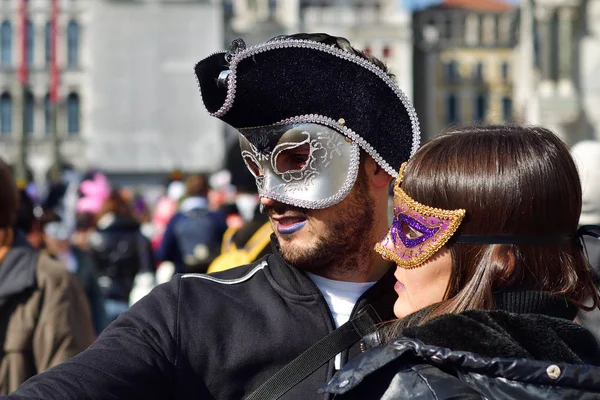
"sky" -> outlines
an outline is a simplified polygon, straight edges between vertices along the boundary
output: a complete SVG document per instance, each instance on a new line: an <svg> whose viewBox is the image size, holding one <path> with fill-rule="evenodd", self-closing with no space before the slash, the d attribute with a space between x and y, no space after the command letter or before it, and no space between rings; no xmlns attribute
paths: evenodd
<svg viewBox="0 0 600 400"><path fill-rule="evenodd" d="M441 0L399 0L400 3L405 7L410 10L416 10L427 7L427 6L441 2ZM515 4L520 3L520 0L503 0L507 2Z"/></svg>

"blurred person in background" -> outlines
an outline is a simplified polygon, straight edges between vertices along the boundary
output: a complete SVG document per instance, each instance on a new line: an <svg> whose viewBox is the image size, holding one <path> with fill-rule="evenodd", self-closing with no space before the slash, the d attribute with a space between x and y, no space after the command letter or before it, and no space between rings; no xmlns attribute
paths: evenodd
<svg viewBox="0 0 600 400"><path fill-rule="evenodd" d="M104 305L103 297L98 284L98 278L97 269L92 258L88 252L71 243L68 229L62 222L59 216L51 212L47 212L46 222L43 226L45 251L53 258L65 266L68 271L77 277L83 286L90 306L93 324L97 336L106 325Z"/></svg>
<svg viewBox="0 0 600 400"><path fill-rule="evenodd" d="M593 140L585 140L574 145L570 151L577 165L581 181L582 189L582 209L579 221L579 226L594 225L600 225L600 142ZM585 236L583 237L586 254L594 272L597 287L600 287L600 240ZM579 320L581 324L593 332L597 339L600 340L600 309L593 310L593 311L579 314Z"/></svg>
<svg viewBox="0 0 600 400"><path fill-rule="evenodd" d="M169 261L174 263L176 272L195 272L204 273L210 264L219 254L224 232L227 228L225 214L209 210L208 195L210 189L207 174L192 174L186 180L186 194L179 206L178 212L172 217L168 224L160 247L157 253L157 260L162 261Z"/></svg>
<svg viewBox="0 0 600 400"><path fill-rule="evenodd" d="M223 237L221 248L221 254L213 261L208 269L207 273L219 272L242 265L251 263L273 252L270 243L270 236L273 232L270 221L267 215L260 212L260 204L256 186L253 182L254 178L244 165L244 169L251 179L244 179L245 175L232 174L232 182L236 183L236 195L234 201L231 205L242 220L242 224L229 226ZM238 150L238 157L241 157Z"/></svg>
<svg viewBox="0 0 600 400"><path fill-rule="evenodd" d="M600 225L600 142L589 140L578 142L570 151L577 165L581 179L582 189L582 210L579 222L579 226L590 225ZM600 275L600 241L585 236L585 245L589 260L597 275L597 280Z"/></svg>
<svg viewBox="0 0 600 400"><path fill-rule="evenodd" d="M19 225L28 228L34 219L32 203L25 203L19 208L19 195L10 171L4 161L0 160L0 343L3 350L0 354L0 394L6 394L14 390L27 379L52 367L79 353L91 344L95 337L88 302L81 284L60 264L35 250L27 240L25 234L15 226L19 213Z"/></svg>
<svg viewBox="0 0 600 400"><path fill-rule="evenodd" d="M141 273L153 275L155 269L153 253L148 239L140 232L140 224L134 217L129 204L123 199L118 190L113 190L103 202L97 215L94 231L89 234L89 249L98 271L98 283L101 289L104 299L106 319L109 324L121 313L129 308L129 297L137 274Z"/></svg>
<svg viewBox="0 0 600 400"><path fill-rule="evenodd" d="M185 183L178 179L176 180L170 179L166 187L166 193L157 201L152 214L152 225L153 231L151 240L152 248L156 251L159 249L167 226L172 217L177 211L180 199L185 195ZM180 177L177 173L176 177Z"/></svg>
<svg viewBox="0 0 600 400"><path fill-rule="evenodd" d="M26 235L27 239L34 248L40 250L43 246L43 231L42 227L43 223L42 219L43 215L43 211L40 206L36 206L26 190L22 189L19 192L19 207L17 213L17 217L16 228L18 229Z"/></svg>
<svg viewBox="0 0 600 400"><path fill-rule="evenodd" d="M90 234L94 231L95 223L95 216L90 213L78 213L75 217L75 230L71 237L71 243L79 249L86 252L90 250L89 238Z"/></svg>

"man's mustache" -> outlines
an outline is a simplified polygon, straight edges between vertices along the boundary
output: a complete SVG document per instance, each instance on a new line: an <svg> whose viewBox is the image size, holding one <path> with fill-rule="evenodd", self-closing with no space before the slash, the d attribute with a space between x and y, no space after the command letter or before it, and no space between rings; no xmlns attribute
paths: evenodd
<svg viewBox="0 0 600 400"><path fill-rule="evenodd" d="M261 203L259 209L261 213L270 217L275 214L280 215L284 215L289 212L289 213L307 215L309 210L289 205L281 203L276 202L272 205L267 206Z"/></svg>

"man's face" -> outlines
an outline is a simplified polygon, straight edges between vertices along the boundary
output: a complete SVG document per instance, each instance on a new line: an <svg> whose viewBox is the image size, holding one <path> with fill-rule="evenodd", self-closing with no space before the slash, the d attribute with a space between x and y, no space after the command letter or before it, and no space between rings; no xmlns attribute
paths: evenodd
<svg viewBox="0 0 600 400"><path fill-rule="evenodd" d="M265 205L264 211L269 217L284 258L293 266L315 273L338 268L344 273L353 268L360 268L359 261L363 256L371 253L374 245L372 241L374 221L374 204L362 166L355 184L348 196L341 202L328 208L317 210L311 210L299 208L270 200L262 200Z"/></svg>

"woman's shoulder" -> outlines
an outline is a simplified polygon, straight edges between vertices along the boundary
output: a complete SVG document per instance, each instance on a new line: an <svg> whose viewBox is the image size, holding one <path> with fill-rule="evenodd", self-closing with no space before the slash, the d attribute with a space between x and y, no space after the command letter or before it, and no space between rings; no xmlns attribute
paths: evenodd
<svg viewBox="0 0 600 400"><path fill-rule="evenodd" d="M493 311L477 310L471 310L460 313L442 315L423 324L409 327L402 330L402 336L415 339L430 345L478 354L483 357L492 358L498 357L511 358L519 358L578 364L600 365L600 346L591 332L570 320L541 313L516 313L498 310Z"/></svg>
<svg viewBox="0 0 600 400"><path fill-rule="evenodd" d="M401 332L405 335L372 349L353 360L333 378L324 390L338 395L345 394L341 398L359 398L363 394L374 390L379 394L375 398L413 398L419 393L425 398L446 398L456 392L465 394L462 398L505 398L507 389L513 398L578 398L587 393L600 394L600 368L588 364L600 365L597 355L598 344L587 331L570 321L533 314L516 314L492 311L469 311L464 313L444 315L421 325L406 328ZM583 354L586 348L590 351L587 356Z"/></svg>
<svg viewBox="0 0 600 400"><path fill-rule="evenodd" d="M556 363L524 358L487 358L474 353L454 350L425 344L416 339L408 338L399 338L389 343L370 350L350 362L324 387L323 391L338 395L340 399L364 398L363 394L370 393L368 398L377 399L383 398L390 399L440 399L459 394L461 398L481 399L486 398L504 398L509 393L511 398L545 398L549 399L578 398L591 393L600 395L600 368L583 364Z"/></svg>

